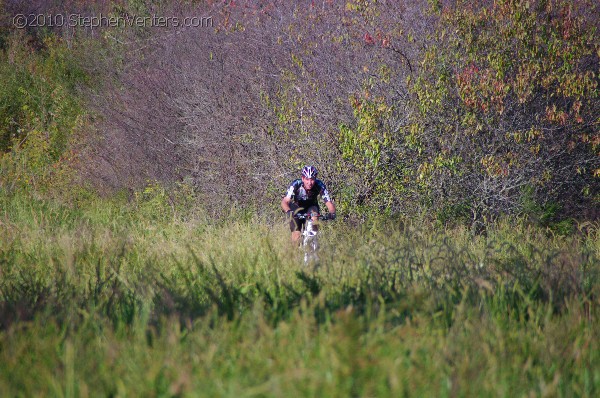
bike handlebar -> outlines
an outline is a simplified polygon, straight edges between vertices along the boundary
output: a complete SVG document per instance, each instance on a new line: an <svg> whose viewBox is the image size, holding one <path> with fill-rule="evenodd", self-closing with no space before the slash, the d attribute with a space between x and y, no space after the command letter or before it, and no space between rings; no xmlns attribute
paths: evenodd
<svg viewBox="0 0 600 398"><path fill-rule="evenodd" d="M312 218L309 214L304 213L302 214L295 214L293 217L298 219L301 220ZM329 214L323 215L318 214L318 220L325 221L331 221L334 219L330 218Z"/></svg>

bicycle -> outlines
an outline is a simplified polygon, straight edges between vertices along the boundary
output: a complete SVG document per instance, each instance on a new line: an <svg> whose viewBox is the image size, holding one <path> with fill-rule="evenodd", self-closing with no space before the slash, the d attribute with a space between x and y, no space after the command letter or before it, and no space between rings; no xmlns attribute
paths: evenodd
<svg viewBox="0 0 600 398"><path fill-rule="evenodd" d="M318 254L319 247L318 236L318 230L314 228L315 221L311 215L307 214L296 214L294 217L300 220L306 220L302 229L301 246L304 251L304 265L308 266L312 264L316 267L319 261ZM320 221L330 221L333 219L328 215L317 215L317 219Z"/></svg>

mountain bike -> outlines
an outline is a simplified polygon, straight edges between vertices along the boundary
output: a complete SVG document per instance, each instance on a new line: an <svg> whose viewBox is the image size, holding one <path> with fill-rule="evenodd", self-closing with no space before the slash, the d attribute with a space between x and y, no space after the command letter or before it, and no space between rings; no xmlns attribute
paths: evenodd
<svg viewBox="0 0 600 398"><path fill-rule="evenodd" d="M316 267L319 261L318 254L319 248L318 233L318 229L315 228L316 221L308 214L296 214L294 217L300 220L306 220L302 229L301 242L301 246L304 252L304 265L307 266L312 265ZM327 215L318 215L317 218L320 221L328 221L333 220Z"/></svg>

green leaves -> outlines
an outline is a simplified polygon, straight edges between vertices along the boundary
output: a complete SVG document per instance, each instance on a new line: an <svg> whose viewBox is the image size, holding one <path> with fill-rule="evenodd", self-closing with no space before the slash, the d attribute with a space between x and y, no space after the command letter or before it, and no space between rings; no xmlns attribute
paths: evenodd
<svg viewBox="0 0 600 398"><path fill-rule="evenodd" d="M397 150L395 142L398 137L393 135L389 128L388 121L391 117L392 107L388 105L383 97L373 98L369 90L364 90L362 94L355 94L349 99L354 115L354 123L352 127L344 124L339 125L338 146L342 158L354 171L356 176L360 194L353 193L356 197L342 197L346 201L353 204L366 205L380 207L386 206L402 191L402 186L399 181L402 176L401 164L389 161L394 157Z"/></svg>
<svg viewBox="0 0 600 398"><path fill-rule="evenodd" d="M27 38L15 35L6 52L12 54L12 60L3 58L0 62L0 73L5 83L0 92L0 130L2 134L0 141L0 166L1 170L0 185L12 189L18 187L45 190L54 186L59 190L63 189L66 182L66 168L72 159L70 148L74 137L81 127L85 117L80 98L76 91L80 85L87 84L87 76L82 70L74 55L64 42L51 35L44 39L44 49L37 51L27 51Z"/></svg>

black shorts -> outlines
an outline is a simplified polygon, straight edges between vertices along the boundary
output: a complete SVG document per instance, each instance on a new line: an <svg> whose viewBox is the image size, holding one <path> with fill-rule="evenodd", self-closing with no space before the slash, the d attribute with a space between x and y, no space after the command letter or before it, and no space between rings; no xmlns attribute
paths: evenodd
<svg viewBox="0 0 600 398"><path fill-rule="evenodd" d="M299 208L297 205L293 204L290 207L292 211L296 214L320 214L320 209L318 205L311 206L306 209L302 209L296 212ZM291 232L301 231L306 219L298 219L294 217L290 220L290 228Z"/></svg>

